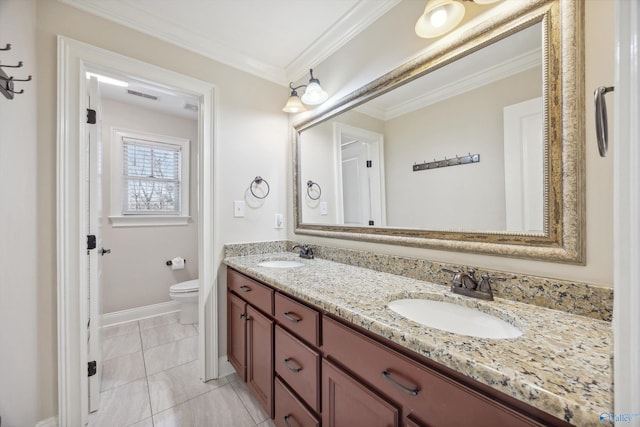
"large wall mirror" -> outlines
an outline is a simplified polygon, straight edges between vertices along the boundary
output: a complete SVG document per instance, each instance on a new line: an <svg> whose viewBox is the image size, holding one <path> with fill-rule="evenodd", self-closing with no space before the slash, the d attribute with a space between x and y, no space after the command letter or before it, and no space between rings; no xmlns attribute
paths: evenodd
<svg viewBox="0 0 640 427"><path fill-rule="evenodd" d="M294 125L296 146L294 175L296 233L574 263L584 263L584 169L583 16L582 3L572 0L506 1L431 46L424 54Z"/></svg>

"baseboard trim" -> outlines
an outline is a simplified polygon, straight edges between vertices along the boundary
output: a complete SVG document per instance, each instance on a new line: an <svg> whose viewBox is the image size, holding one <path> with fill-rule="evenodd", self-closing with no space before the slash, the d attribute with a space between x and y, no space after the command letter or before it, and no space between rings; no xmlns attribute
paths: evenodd
<svg viewBox="0 0 640 427"><path fill-rule="evenodd" d="M218 365L218 368L219 378L222 378L232 374L236 373L235 369L233 367L229 362L226 355L219 357Z"/></svg>
<svg viewBox="0 0 640 427"><path fill-rule="evenodd" d="M57 416L54 416L47 419L39 421L35 426L36 427L58 427L58 420Z"/></svg>
<svg viewBox="0 0 640 427"><path fill-rule="evenodd" d="M160 315L171 313L180 310L180 303L176 301L171 301L167 302L145 306L109 313L103 315L102 320L103 326L110 326L122 323L139 320Z"/></svg>

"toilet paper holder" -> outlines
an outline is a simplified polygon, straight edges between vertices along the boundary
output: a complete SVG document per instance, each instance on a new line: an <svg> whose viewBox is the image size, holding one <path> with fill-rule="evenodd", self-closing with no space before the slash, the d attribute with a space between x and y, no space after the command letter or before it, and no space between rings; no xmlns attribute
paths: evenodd
<svg viewBox="0 0 640 427"><path fill-rule="evenodd" d="M172 266L173 264L172 260L168 260L167 262L166 260L166 265L168 266ZM185 258L184 260L185 264L187 261Z"/></svg>

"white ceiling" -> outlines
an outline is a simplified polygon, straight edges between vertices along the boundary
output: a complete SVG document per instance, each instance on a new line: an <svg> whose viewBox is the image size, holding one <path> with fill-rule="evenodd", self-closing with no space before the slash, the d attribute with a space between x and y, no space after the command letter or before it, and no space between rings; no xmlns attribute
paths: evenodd
<svg viewBox="0 0 640 427"><path fill-rule="evenodd" d="M283 85L299 80L312 68L334 52L398 3L401 0L58 0L64 3L153 36L242 70Z"/></svg>

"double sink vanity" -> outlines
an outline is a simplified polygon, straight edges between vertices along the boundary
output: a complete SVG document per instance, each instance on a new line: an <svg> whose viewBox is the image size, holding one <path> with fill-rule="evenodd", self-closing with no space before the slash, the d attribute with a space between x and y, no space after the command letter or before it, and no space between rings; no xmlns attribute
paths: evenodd
<svg viewBox="0 0 640 427"><path fill-rule="evenodd" d="M611 327L609 322L500 298L490 302L454 294L448 286L321 259L303 259L290 251L226 257L228 293L228 359L278 426L464 426L601 425L599 415L612 409Z"/></svg>

